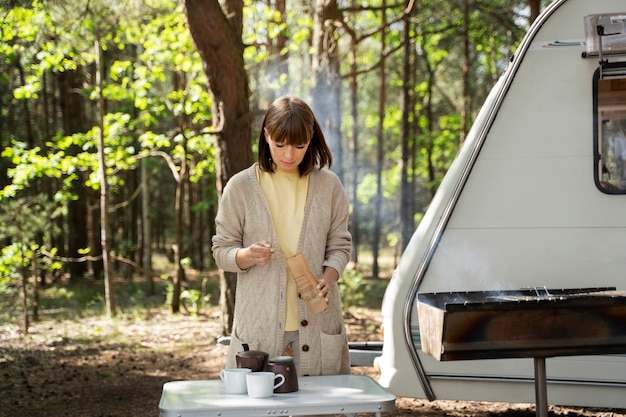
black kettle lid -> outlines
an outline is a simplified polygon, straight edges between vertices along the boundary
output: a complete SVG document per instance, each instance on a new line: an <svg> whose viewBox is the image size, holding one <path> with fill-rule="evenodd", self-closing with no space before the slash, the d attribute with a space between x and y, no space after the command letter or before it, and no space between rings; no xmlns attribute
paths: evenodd
<svg viewBox="0 0 626 417"><path fill-rule="evenodd" d="M268 356L268 353L262 351L256 350L249 350L249 345L243 342L242 346L244 350L240 352L237 353L237 356L242 357L253 357L264 356Z"/></svg>

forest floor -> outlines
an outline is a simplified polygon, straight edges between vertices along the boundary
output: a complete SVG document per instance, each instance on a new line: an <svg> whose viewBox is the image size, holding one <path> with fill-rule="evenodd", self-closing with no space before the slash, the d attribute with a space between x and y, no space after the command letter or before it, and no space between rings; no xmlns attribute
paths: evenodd
<svg viewBox="0 0 626 417"><path fill-rule="evenodd" d="M216 339L219 333L219 311L210 309L199 316L171 316L167 310L156 309L140 317L122 317L107 319L102 317L72 318L60 320L46 319L33 324L27 336L22 334L18 325L0 324L0 416L62 417L159 416L158 406L163 384L170 380L215 379L223 365L227 348L218 344ZM522 404L450 401L430 401L418 399L397 398L395 411L383 412L384 417L400 417L417 415L431 417L458 416L497 417L531 417L535 415L534 404ZM370 310L356 309L348 314L346 320L352 340L380 340L377 334L371 335L371 323L378 320L378 315ZM588 409L550 406L550 416L585 417L611 417L626 416L626 410ZM377 377L375 370L369 367L354 367L353 372Z"/></svg>

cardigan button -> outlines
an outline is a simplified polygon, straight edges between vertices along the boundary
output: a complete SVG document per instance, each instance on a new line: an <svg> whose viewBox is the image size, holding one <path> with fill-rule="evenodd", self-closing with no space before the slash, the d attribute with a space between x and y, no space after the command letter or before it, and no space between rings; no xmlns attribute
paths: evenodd
<svg viewBox="0 0 626 417"><path fill-rule="evenodd" d="M308 352L310 348L309 345L303 345L302 347L302 351L304 352Z"/></svg>
<svg viewBox="0 0 626 417"><path fill-rule="evenodd" d="M303 320L300 322L301 326L305 327L309 325L307 324L309 324L307 320Z"/></svg>
<svg viewBox="0 0 626 417"><path fill-rule="evenodd" d="M298 291L297 297L300 299L302 299L302 294L299 292Z"/></svg>

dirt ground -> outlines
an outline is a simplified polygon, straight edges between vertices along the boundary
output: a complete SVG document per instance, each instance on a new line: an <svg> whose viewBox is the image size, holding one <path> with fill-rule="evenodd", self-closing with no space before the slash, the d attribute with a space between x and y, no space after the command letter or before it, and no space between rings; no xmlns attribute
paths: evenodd
<svg viewBox="0 0 626 417"><path fill-rule="evenodd" d="M162 386L166 381L194 379L215 379L223 365L227 348L218 344L216 338L219 333L219 312L210 310L200 317L172 316L165 311L156 311L145 317L125 317L112 320L97 318L41 321L32 326L28 335L24 336L17 325L0 325L0 416L67 417L159 416L158 407ZM534 405L526 404L438 401L398 398L395 411L382 413L386 417L422 416L433 417L456 416L499 417L530 417L535 415ZM585 409L550 406L549 416L586 417L611 417L626 416L626 410ZM346 318L352 340L380 340L375 333L372 339L372 317L362 318L358 314L348 314ZM358 367L353 372L377 377L372 367Z"/></svg>

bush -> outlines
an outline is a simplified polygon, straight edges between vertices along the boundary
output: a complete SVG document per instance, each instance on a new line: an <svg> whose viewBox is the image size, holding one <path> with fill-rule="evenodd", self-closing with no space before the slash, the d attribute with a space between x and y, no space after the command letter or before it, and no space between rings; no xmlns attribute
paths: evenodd
<svg viewBox="0 0 626 417"><path fill-rule="evenodd" d="M350 307L380 308L388 280L384 279L369 279L365 278L363 273L355 269L346 269L338 282L339 290L342 299L342 303L344 310Z"/></svg>

